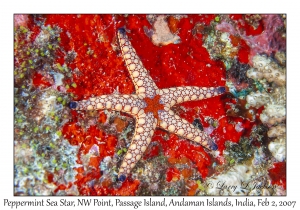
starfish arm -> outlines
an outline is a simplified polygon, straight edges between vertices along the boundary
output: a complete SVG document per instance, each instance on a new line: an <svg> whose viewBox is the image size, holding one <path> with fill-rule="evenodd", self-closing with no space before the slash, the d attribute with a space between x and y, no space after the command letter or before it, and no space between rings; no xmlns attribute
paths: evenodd
<svg viewBox="0 0 300 210"><path fill-rule="evenodd" d="M157 124L157 120L150 111L149 113L143 113L137 116L136 123L135 132L131 143L120 167L118 176L120 181L124 181L125 179L132 169L140 159L150 143L155 129Z"/></svg>
<svg viewBox="0 0 300 210"><path fill-rule="evenodd" d="M159 112L159 116L160 120L158 125L159 127L172 133L175 133L180 136L200 144L206 148L210 150L217 150L217 146L213 141L206 133L201 131L185 120L174 114L175 113L171 110L165 111L167 110L164 110Z"/></svg>
<svg viewBox="0 0 300 210"><path fill-rule="evenodd" d="M99 97L92 97L86 100L78 101L76 102L74 101L70 103L70 107L73 109L80 110L104 110L102 109L110 110L114 110L128 113L133 115L137 115L138 113L143 112L143 108L145 107L145 103L143 100L139 99L137 95L133 94L131 95L103 95Z"/></svg>
<svg viewBox="0 0 300 210"><path fill-rule="evenodd" d="M151 98L158 94L158 89L156 85L146 69L144 67L134 48L132 46L130 41L129 41L124 29L122 28L118 30L118 37L119 43L122 53L122 55L135 87L137 95L138 94L141 98L149 97Z"/></svg>
<svg viewBox="0 0 300 210"><path fill-rule="evenodd" d="M225 87L203 87L188 86L184 87L170 88L165 89L161 89L160 92L161 97L160 99L160 103L164 104L169 107L171 107L177 104L188 101L193 101L200 100L213 97L221 94L225 92Z"/></svg>

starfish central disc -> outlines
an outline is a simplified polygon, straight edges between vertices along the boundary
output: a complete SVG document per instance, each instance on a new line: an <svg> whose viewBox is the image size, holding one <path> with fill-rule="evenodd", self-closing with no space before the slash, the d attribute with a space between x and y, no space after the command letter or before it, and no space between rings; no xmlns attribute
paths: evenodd
<svg viewBox="0 0 300 210"><path fill-rule="evenodd" d="M155 118L158 119L158 112L159 110L163 110L164 108L164 106L163 105L159 103L160 97L160 95L157 95L152 99L148 97L144 98L144 102L145 101L147 105L144 109L144 111L145 113L152 112Z"/></svg>

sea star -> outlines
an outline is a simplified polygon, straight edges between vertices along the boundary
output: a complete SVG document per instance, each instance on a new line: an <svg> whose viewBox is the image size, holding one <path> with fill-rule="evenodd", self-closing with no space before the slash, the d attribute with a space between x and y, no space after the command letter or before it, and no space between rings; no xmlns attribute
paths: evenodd
<svg viewBox="0 0 300 210"><path fill-rule="evenodd" d="M159 89L154 82L148 72L144 67L134 48L132 46L123 28L120 28L117 33L119 43L126 66L136 89L136 94L124 95L119 95L115 94L109 95L104 95L97 97L92 97L87 100L77 101L70 102L70 108L78 110L114 110L127 113L136 118L135 132L131 143L120 167L118 175L119 180L124 181L136 164L140 159L150 143L155 129L158 127L175 134L198 143L210 150L217 150L217 146L207 134L194 127L194 126L174 113L170 108L175 105L183 102L199 100L212 97L226 92L224 87L197 87L193 86Z"/></svg>

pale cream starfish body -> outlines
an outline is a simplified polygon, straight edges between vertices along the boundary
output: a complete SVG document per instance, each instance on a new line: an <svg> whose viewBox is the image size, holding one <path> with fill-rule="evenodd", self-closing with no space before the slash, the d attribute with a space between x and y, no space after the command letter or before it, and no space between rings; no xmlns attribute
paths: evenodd
<svg viewBox="0 0 300 210"><path fill-rule="evenodd" d="M124 29L118 29L118 37L119 43L126 66L136 89L136 94L124 95L117 95L115 94L89 98L89 99L70 103L70 107L77 110L113 110L127 113L133 116L136 121L134 136L120 167L118 176L120 181L124 181L136 164L140 159L150 143L156 127L158 127L182 137L198 143L210 150L217 150L217 146L207 134L196 128L191 124L174 113L170 108L175 105L183 102L199 100L212 97L221 94L225 91L225 87L201 87L189 86L163 89L159 89L154 82L148 72L144 67L134 48L132 47Z"/></svg>

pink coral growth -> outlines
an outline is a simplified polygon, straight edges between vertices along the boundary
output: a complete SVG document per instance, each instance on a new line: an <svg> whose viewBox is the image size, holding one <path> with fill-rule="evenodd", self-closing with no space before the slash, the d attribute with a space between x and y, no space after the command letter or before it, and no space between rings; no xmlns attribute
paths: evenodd
<svg viewBox="0 0 300 210"><path fill-rule="evenodd" d="M26 27L27 25L28 19L29 21L28 15L18 14L16 15L14 15L14 23L15 27L21 26Z"/></svg>
<svg viewBox="0 0 300 210"><path fill-rule="evenodd" d="M258 54L263 53L270 55L272 52L283 51L286 49L286 40L278 30L279 29L284 26L283 22L279 15L275 15L262 15L262 19L264 27L264 31L260 34L255 36L248 36L235 26L227 22L223 21L218 25L217 24L216 29L225 32L227 32L233 35L238 35L245 40L248 46L250 46L250 52L249 56L250 64L252 61L252 57Z"/></svg>
<svg viewBox="0 0 300 210"><path fill-rule="evenodd" d="M225 21L223 21L215 27L217 28L215 29L222 31L222 32L226 32L233 35L240 35L239 31L231 24Z"/></svg>

